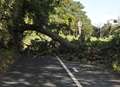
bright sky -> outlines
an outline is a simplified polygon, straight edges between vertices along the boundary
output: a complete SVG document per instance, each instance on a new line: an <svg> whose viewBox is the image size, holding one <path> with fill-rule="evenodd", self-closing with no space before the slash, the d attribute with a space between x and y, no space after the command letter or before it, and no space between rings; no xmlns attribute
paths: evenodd
<svg viewBox="0 0 120 87"><path fill-rule="evenodd" d="M91 19L92 23L92 24L96 25L100 25L99 26L104 23L106 23L107 20L112 19L118 18L118 15L120 18L120 0L76 0L74 1L79 1L84 5L85 9L85 11L86 11L89 18Z"/></svg>

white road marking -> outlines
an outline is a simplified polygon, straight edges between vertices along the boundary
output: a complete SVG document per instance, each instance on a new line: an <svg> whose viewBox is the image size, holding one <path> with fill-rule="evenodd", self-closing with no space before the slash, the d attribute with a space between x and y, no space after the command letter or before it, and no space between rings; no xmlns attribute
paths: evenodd
<svg viewBox="0 0 120 87"><path fill-rule="evenodd" d="M72 79L76 85L78 87L82 87L82 85L80 83L75 77L72 73L62 61L58 56L56 56L58 60L62 66L66 71L68 74Z"/></svg>
<svg viewBox="0 0 120 87"><path fill-rule="evenodd" d="M74 72L78 73L79 71L74 67L72 68Z"/></svg>

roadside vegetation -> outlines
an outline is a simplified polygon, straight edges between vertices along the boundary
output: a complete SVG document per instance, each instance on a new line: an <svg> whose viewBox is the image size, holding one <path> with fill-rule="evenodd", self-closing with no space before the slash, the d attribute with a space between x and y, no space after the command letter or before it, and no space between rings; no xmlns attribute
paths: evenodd
<svg viewBox="0 0 120 87"><path fill-rule="evenodd" d="M116 72L120 72L120 21L119 19L113 20L115 24L115 25L108 23L104 25L100 28L91 24L91 21L86 14L85 10L84 12L84 7L80 2L76 2L72 0L53 0L51 3L51 0L42 0L44 1L38 0L0 0L0 71L2 72L7 70L20 56L24 56L45 55L62 55L64 59L68 60L69 61L80 61L80 63L101 64L110 68L114 71ZM79 20L82 22L82 27L81 34L79 33L78 26L77 24Z"/></svg>

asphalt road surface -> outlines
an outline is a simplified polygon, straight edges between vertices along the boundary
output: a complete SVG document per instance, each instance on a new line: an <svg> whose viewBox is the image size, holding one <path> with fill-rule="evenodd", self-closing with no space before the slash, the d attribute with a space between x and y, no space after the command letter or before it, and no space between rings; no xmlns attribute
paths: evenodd
<svg viewBox="0 0 120 87"><path fill-rule="evenodd" d="M60 63L56 57L44 56L43 57L25 58L24 58L21 60L20 60L13 65L9 71L0 77L0 87L77 87L77 86L65 70ZM96 66L90 65L85 65L78 63L68 62L64 61L64 62L67 67L73 74L75 76L82 86L83 87L120 87L120 80L119 76L117 76L107 71L104 70L106 69L102 69Z"/></svg>
<svg viewBox="0 0 120 87"><path fill-rule="evenodd" d="M56 57L46 57L48 56L44 57L30 58L28 58L18 61L18 63L14 64L10 70L11 71L8 71L5 75L0 78L0 87L76 87L76 86L72 80L61 65L60 64L58 60L57 61Z"/></svg>
<svg viewBox="0 0 120 87"><path fill-rule="evenodd" d="M81 64L78 62L68 62L64 61L64 62L69 69L75 76L80 83L83 87L120 87L120 73L118 74L117 72L117 74L112 72L112 71L109 70L104 67L97 66L97 65Z"/></svg>

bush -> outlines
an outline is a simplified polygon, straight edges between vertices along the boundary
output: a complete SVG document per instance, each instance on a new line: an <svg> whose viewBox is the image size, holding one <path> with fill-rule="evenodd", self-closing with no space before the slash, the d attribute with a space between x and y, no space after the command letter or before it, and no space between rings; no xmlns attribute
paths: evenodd
<svg viewBox="0 0 120 87"><path fill-rule="evenodd" d="M0 72L5 72L8 68L9 65L14 63L15 58L14 51L15 50L9 49L1 49L0 52Z"/></svg>

